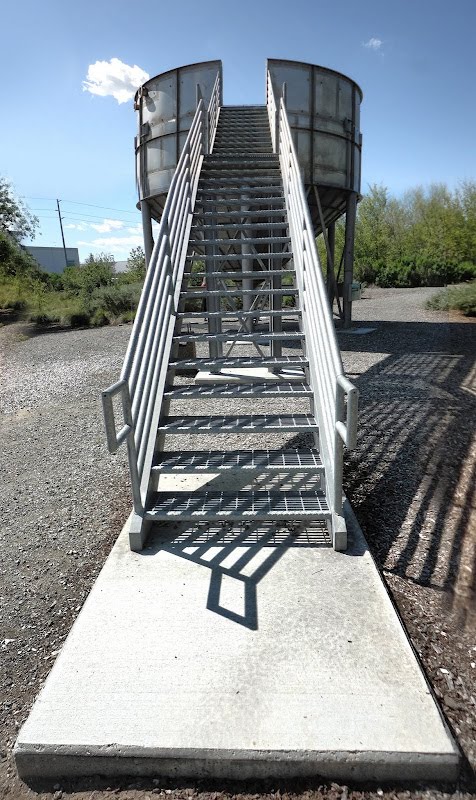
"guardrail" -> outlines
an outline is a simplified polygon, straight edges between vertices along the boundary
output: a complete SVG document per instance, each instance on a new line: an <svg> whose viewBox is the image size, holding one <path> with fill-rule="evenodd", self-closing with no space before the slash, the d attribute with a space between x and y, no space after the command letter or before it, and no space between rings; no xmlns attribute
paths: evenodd
<svg viewBox="0 0 476 800"><path fill-rule="evenodd" d="M221 104L221 82L220 71L217 74L208 109L208 141L207 152L211 152L213 147L220 110Z"/></svg>
<svg viewBox="0 0 476 800"><path fill-rule="evenodd" d="M196 112L173 177L164 208L119 381L102 392L103 410L109 451L114 453L123 442L127 443L134 509L137 514L143 514L153 453L175 322L175 318L186 255L193 210L208 128L214 135L218 114L215 103L211 127L207 127L208 115L203 100L199 100ZM115 396L121 397L124 426L117 432L113 403ZM215 85L219 94L220 86Z"/></svg>
<svg viewBox="0 0 476 800"><path fill-rule="evenodd" d="M302 303L302 316L315 410L319 424L319 442L321 457L325 466L327 500L334 515L342 516L342 478L344 446L350 449L355 448L357 431L358 389L345 377L324 282L299 166L283 97L277 105L270 76L268 71L267 80L267 98L271 135L275 152L279 153L296 275Z"/></svg>

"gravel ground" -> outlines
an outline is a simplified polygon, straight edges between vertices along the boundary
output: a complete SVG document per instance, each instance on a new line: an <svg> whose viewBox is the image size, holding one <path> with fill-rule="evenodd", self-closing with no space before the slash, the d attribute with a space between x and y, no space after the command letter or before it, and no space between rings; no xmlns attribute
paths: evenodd
<svg viewBox="0 0 476 800"><path fill-rule="evenodd" d="M232 786L203 784L179 786L163 780L109 784L98 779L30 790L17 779L10 751L17 733L129 511L130 502L124 453L111 457L105 449L99 392L117 377L131 328L125 327L44 334L28 338L20 325L9 325L0 329L1 474L3 494L1 510L0 682L0 798L7 800L59 800L60 796L83 800L144 800L155 796L204 800L280 798L304 800L366 798L476 798L473 770L476 766L476 608L475 441L471 438L476 392L474 361L476 327L469 322L422 309L425 298L435 290L369 290L354 307L354 320L375 331L365 334L338 334L346 369L361 391L360 445L346 462L347 493L466 760L458 788L343 787L336 784L311 784Z"/></svg>

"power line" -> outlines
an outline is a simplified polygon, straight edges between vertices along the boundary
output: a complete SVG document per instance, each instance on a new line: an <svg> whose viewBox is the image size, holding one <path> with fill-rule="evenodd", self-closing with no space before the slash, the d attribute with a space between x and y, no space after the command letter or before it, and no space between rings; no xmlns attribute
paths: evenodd
<svg viewBox="0 0 476 800"><path fill-rule="evenodd" d="M62 203L74 204L82 206L92 207L101 209L106 210L110 210L122 213L136 214L139 212L136 210L132 211L132 210L119 209L110 207L105 207L101 205L79 202L80 201L61 200ZM55 202L56 198L35 197L29 196L20 196L24 199L32 200L49 201Z"/></svg>
<svg viewBox="0 0 476 800"><path fill-rule="evenodd" d="M109 207L105 207L100 205L85 203L83 203L76 201L63 200L62 202L67 203L85 206L103 209L104 210L110 210L119 212L124 213L135 214L139 214L138 210L133 210L135 211L129 210L120 209Z"/></svg>
<svg viewBox="0 0 476 800"><path fill-rule="evenodd" d="M70 211L66 209L65 212L65 217L66 215L70 218L77 218L84 217L96 219L105 219L104 215L93 215L82 212L78 212ZM55 212L55 209L45 208L34 208L30 211L37 212ZM129 220L115 220L113 221L123 222L127 223L128 222L133 222Z"/></svg>

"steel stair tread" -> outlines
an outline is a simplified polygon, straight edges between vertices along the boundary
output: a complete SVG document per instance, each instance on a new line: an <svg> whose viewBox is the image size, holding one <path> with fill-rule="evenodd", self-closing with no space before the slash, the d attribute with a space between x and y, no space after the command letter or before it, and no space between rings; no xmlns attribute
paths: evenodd
<svg viewBox="0 0 476 800"><path fill-rule="evenodd" d="M209 156L203 161L202 170L227 170L230 168L243 169L247 172L259 169L267 169L272 167L273 171L280 171L279 160L276 156L269 154L259 154L254 157L249 154L230 155L220 154L221 155Z"/></svg>
<svg viewBox="0 0 476 800"><path fill-rule="evenodd" d="M281 367L286 368L292 366L306 366L309 360L303 356L267 356L263 357L255 356L237 356L231 357L215 358L211 357L171 360L169 366L175 369L188 369L209 370L218 372L222 369L228 368L255 367Z"/></svg>
<svg viewBox="0 0 476 800"><path fill-rule="evenodd" d="M253 229L282 229L289 226L287 222L255 222L257 221L244 223L238 222L234 223L223 223L200 225L193 224L190 230L194 233L202 230L205 233L215 231L225 231L231 229L235 231Z"/></svg>
<svg viewBox="0 0 476 800"><path fill-rule="evenodd" d="M239 200L242 205L248 205L251 200L262 197L266 200L275 200L284 199L284 193L282 187L278 184L263 184L262 180L251 186L236 186L236 181L228 186L199 184L197 195L197 201L208 198L216 200Z"/></svg>
<svg viewBox="0 0 476 800"><path fill-rule="evenodd" d="M229 261L241 261L245 258L249 260L270 260L287 256L289 260L292 254L289 250L287 251L281 251L273 253L257 251L245 255L235 253L219 254L188 254L185 260L194 262L199 261L211 262L216 261L226 262Z"/></svg>
<svg viewBox="0 0 476 800"><path fill-rule="evenodd" d="M242 289L231 286L219 289L209 290L199 287L195 289L187 290L180 291L180 299L187 299L209 297L243 296L258 295L295 296L298 294L298 289L294 288L276 289L271 289L267 287L260 287L252 289Z"/></svg>
<svg viewBox="0 0 476 800"><path fill-rule="evenodd" d="M283 223L275 223L288 225L285 209L248 209L240 211L227 211L213 212L209 211L199 212L194 212L194 219L205 219L207 223L212 219L216 218L221 220L228 219L237 219L249 217L264 217L264 216L272 218L281 217L283 218ZM254 222L250 222L246 223L246 226L252 227ZM219 224L226 224L223 222ZM267 223L259 223L263 224Z"/></svg>
<svg viewBox="0 0 476 800"><path fill-rule="evenodd" d="M199 271L191 273L187 273L185 277L189 279L193 279L199 277L215 278L235 280L239 280L243 278L247 279L251 279L259 281L267 280L272 277L291 275L295 272L293 268L284 268L280 269L246 271L248 270L241 271L221 271L211 272ZM280 255L278 252L276 255Z"/></svg>
<svg viewBox="0 0 476 800"><path fill-rule="evenodd" d="M183 318L193 318L214 317L235 318L239 320L242 318L279 317L286 317L290 315L301 315L301 308L294 307L286 307L280 310L258 309L251 311L244 311L240 310L230 311L181 311L176 313L176 317Z"/></svg>
<svg viewBox="0 0 476 800"><path fill-rule="evenodd" d="M239 383L197 384L174 386L167 386L163 395L171 400L187 399L196 397L205 398L255 397L304 396L310 396L313 392L307 383L301 382L278 382L252 383Z"/></svg>
<svg viewBox="0 0 476 800"><path fill-rule="evenodd" d="M243 176L243 183L237 184L237 177L205 177L200 179L200 183L199 190L204 187L209 188L217 187L226 191L228 187L233 187L243 192L248 188L263 186L267 188L282 188L282 181L280 175L274 176L270 176L268 180L265 175Z"/></svg>
<svg viewBox="0 0 476 800"><path fill-rule="evenodd" d="M199 245L203 246L210 245L218 246L226 244L227 245L240 246L252 244L289 244L291 240L290 236L271 236L267 237L252 237L230 238L198 239L189 239L189 246Z"/></svg>
<svg viewBox="0 0 476 800"><path fill-rule="evenodd" d="M309 414L266 414L248 415L172 416L165 417L159 422L158 432L173 434L188 433L253 432L292 432L296 430L318 431L318 425L313 415Z"/></svg>
<svg viewBox="0 0 476 800"><path fill-rule="evenodd" d="M255 342L263 344L269 341L299 341L304 339L304 332L288 332L284 331L274 332L265 331L259 332L251 332L243 331L239 332L233 331L225 331L227 332L201 333L180 333L174 337L174 342L179 343L193 342L234 341L250 343Z"/></svg>
<svg viewBox="0 0 476 800"><path fill-rule="evenodd" d="M309 471L313 472L322 470L323 466L319 452L314 449L291 449L287 450L216 451L209 450L199 451L163 452L159 454L153 468L157 472L210 472L229 471L235 469L277 471Z"/></svg>
<svg viewBox="0 0 476 800"><path fill-rule="evenodd" d="M197 197L196 205L208 207L211 206L269 206L270 204L274 206L280 206L280 210L285 208L283 196L264 197L262 196L254 196L245 199L236 197L228 198L213 198L208 197L202 198ZM250 212L250 209L244 209L241 213L245 215Z"/></svg>
<svg viewBox="0 0 476 800"><path fill-rule="evenodd" d="M259 490L261 491L221 492L184 492L180 493L158 492L153 496L151 504L145 515L148 520L182 519L202 517L206 519L266 519L270 517L277 519L327 519L331 514L323 491L279 491Z"/></svg>

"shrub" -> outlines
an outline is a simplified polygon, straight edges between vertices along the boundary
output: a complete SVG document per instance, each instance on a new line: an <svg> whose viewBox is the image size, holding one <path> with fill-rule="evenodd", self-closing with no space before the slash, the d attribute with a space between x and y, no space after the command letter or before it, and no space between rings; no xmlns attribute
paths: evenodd
<svg viewBox="0 0 476 800"><path fill-rule="evenodd" d="M117 284L109 286L103 286L96 289L92 294L90 301L90 308L94 318L98 320L102 317L110 321L116 321L122 318L124 314L130 314L134 313L138 305L142 289L142 283L130 283L126 284ZM96 324L104 324L100 322Z"/></svg>
<svg viewBox="0 0 476 800"><path fill-rule="evenodd" d="M476 280L471 283L457 286L447 287L430 298L426 304L427 308L439 310L456 310L460 311L466 316L471 317L476 316Z"/></svg>

